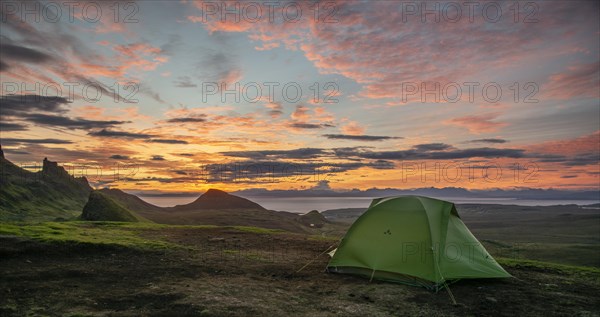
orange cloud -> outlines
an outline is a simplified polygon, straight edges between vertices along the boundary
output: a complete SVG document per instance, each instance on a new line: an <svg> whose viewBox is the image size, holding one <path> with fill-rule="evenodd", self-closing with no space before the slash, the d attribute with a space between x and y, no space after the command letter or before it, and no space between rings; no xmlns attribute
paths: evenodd
<svg viewBox="0 0 600 317"><path fill-rule="evenodd" d="M351 121L346 125L340 128L344 134L355 135L360 135L364 134L365 130L365 128L361 126L358 122L354 121Z"/></svg>
<svg viewBox="0 0 600 317"><path fill-rule="evenodd" d="M335 119L334 115L330 112L328 112L325 108L321 107L316 107L314 110L316 117L323 121L326 121L333 122Z"/></svg>
<svg viewBox="0 0 600 317"><path fill-rule="evenodd" d="M282 107L281 103L277 102L268 102L266 105L267 108L270 109L269 114L273 119L278 118L282 115L283 111L283 107Z"/></svg>
<svg viewBox="0 0 600 317"><path fill-rule="evenodd" d="M306 107L301 105L297 105L299 106L296 106L296 110L291 114L291 118L295 120L297 120L304 121L310 119L310 117L308 113L309 109Z"/></svg>

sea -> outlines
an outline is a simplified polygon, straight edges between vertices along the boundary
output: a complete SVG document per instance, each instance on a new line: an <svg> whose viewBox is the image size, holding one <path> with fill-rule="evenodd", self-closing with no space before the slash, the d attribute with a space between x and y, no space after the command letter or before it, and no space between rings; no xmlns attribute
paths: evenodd
<svg viewBox="0 0 600 317"><path fill-rule="evenodd" d="M270 210L285 211L302 214L314 210L323 211L332 209L353 208L367 208L371 202L375 197L280 197L258 196L242 196L251 200ZM598 200L545 200L502 198L478 198L444 197L435 197L441 199L451 201L457 204L495 204L510 205L533 206L545 206L574 204L583 206L587 205L600 203ZM152 204L163 207L187 204L195 200L198 197L171 197L141 196L142 199Z"/></svg>

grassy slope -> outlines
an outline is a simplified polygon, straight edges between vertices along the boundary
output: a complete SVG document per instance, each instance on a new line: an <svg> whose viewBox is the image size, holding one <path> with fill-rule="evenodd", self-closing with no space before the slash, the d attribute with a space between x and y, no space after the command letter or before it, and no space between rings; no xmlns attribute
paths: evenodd
<svg viewBox="0 0 600 317"><path fill-rule="evenodd" d="M93 191L90 195L89 199L85 206L84 206L81 218L85 220L100 221L121 221L130 222L147 221L147 220L128 209L107 195L99 191Z"/></svg>
<svg viewBox="0 0 600 317"><path fill-rule="evenodd" d="M159 240L152 240L141 238L138 233L143 229L154 228L158 226L148 223L94 222L82 222L74 221L72 222L51 222L36 224L10 224L4 223L0 224L0 235L12 235L23 238L27 238L44 243L71 244L94 244L109 245L138 248L163 248L172 246Z"/></svg>
<svg viewBox="0 0 600 317"><path fill-rule="evenodd" d="M52 185L41 183L31 183L27 188L11 182L11 183L2 184L2 191L0 191L0 198L3 202L0 208L0 221L45 221L54 220L57 218L72 219L78 217L85 203L86 199L64 195L57 190ZM55 197L47 200L41 197Z"/></svg>
<svg viewBox="0 0 600 317"><path fill-rule="evenodd" d="M57 218L72 219L76 218L80 213L87 200L91 188L84 181L66 177L58 172L54 173L30 172L20 168L4 158L0 158L0 221L51 221Z"/></svg>
<svg viewBox="0 0 600 317"><path fill-rule="evenodd" d="M164 211L163 208L153 205L144 201L138 197L134 195L126 193L118 189L112 189L104 188L97 191L110 197L115 201L119 203L129 210L138 213L142 212L146 213L159 212Z"/></svg>

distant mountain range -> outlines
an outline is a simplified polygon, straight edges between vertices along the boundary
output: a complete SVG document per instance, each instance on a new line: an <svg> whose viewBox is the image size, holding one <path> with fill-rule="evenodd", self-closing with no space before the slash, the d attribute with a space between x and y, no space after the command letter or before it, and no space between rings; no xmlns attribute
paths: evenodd
<svg viewBox="0 0 600 317"><path fill-rule="evenodd" d="M455 187L435 188L431 187L429 188L405 189L395 189L391 188L381 189L375 188L364 190L336 191L328 189L284 190L251 189L234 192L234 194L246 197L337 197L384 197L402 195L417 195L441 198L499 198L522 199L545 200L593 200L600 201L600 191L577 191L550 189L540 189L528 188L512 190L495 189L489 190L470 190Z"/></svg>
<svg viewBox="0 0 600 317"><path fill-rule="evenodd" d="M327 226L327 221L317 212L312 212L305 215L268 210L247 198L266 196L273 197L378 197L401 195L420 195L441 198L502 198L525 199L586 200L600 200L600 191L569 191L549 189L495 190L468 190L461 188L424 188L404 190L394 189L377 189L342 191L334 191L329 189L311 190L278 190L252 189L235 192L236 196L213 188L209 190L190 203L171 207L160 207L149 203L132 194L116 189L107 189L93 190L85 177L74 178L55 162L44 158L41 171L34 173L17 166L5 158L0 147L0 221L45 221L78 219L89 220L120 221L147 221L169 224L197 224L253 226L266 228L281 229L296 232L306 232L309 228Z"/></svg>

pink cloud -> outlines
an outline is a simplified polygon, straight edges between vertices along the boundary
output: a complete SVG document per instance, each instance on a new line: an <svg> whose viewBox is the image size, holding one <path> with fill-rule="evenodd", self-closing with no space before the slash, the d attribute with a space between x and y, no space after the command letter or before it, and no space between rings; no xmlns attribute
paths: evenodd
<svg viewBox="0 0 600 317"><path fill-rule="evenodd" d="M232 89L231 86L238 82L242 79L242 73L241 69L237 68L232 68L227 70L222 73L220 78L217 78L218 82L226 84L229 88L227 89Z"/></svg>
<svg viewBox="0 0 600 317"><path fill-rule="evenodd" d="M265 43L261 46L256 46L255 49L259 51L271 50L272 49L276 48L280 46L279 43Z"/></svg>
<svg viewBox="0 0 600 317"><path fill-rule="evenodd" d="M494 132L507 125L506 123L501 122L491 121L498 117L499 113L488 113L490 114L472 115L464 116L451 119L445 122L447 124L454 125L468 129L472 133L479 134L481 133Z"/></svg>
<svg viewBox="0 0 600 317"><path fill-rule="evenodd" d="M127 72L134 71L153 71L160 65L168 62L168 57L161 55L161 49L146 43L140 42L126 45L115 45L111 48L117 53L112 59L106 58L98 59L98 63L91 63L84 61L77 62L76 58L70 70L75 73L77 68L83 69L85 74L89 76L102 76L117 79L121 79L127 75L132 76Z"/></svg>
<svg viewBox="0 0 600 317"><path fill-rule="evenodd" d="M134 58L143 55L156 55L162 52L161 51L160 48L154 47L149 44L145 43L138 42L138 43L129 44L125 45L116 45L112 48L116 51L128 57Z"/></svg>
<svg viewBox="0 0 600 317"><path fill-rule="evenodd" d="M547 90L550 97L561 99L568 99L580 97L600 98L600 60L592 63L578 64L567 68L564 72L552 75L550 77L545 90Z"/></svg>
<svg viewBox="0 0 600 317"><path fill-rule="evenodd" d="M238 22L226 20L224 21L215 21L207 24L207 28L211 33L216 31L229 32L242 32L250 30L252 28L253 24L249 22L243 21ZM187 19L192 22L197 23L204 23L205 21L202 16L188 16ZM199 1L196 3L200 3L203 1Z"/></svg>
<svg viewBox="0 0 600 317"><path fill-rule="evenodd" d="M282 45L288 49L302 51L322 74L340 74L362 84L363 88L359 95L368 98L392 98L398 101L401 97L401 86L403 82L439 82L443 85L450 82L472 81L495 70L503 70L507 68L522 69L542 57L555 57L559 54L566 55L589 51L598 45L598 40L589 42L589 47L580 47L575 51L564 51L565 46L574 46L582 36L589 39L589 30L597 27L597 17L585 2L580 3L566 2L538 3L540 12L544 12L546 17L555 16L560 18L540 19L535 23L515 23L512 16L505 14L497 24L486 21L480 5L472 22L466 15L456 23L442 22L421 23L419 15L406 22L402 13L402 2L389 1L373 3L343 1L331 2L336 8L336 23L319 23L310 15L303 15L300 23L287 23L277 19L273 22L266 19L255 22L244 21L236 22L231 18L223 22L219 14L204 20L197 17L189 20L202 24L209 32L246 32L251 40L262 42L262 46L256 46L256 50L266 50ZM294 2L299 4L304 12L314 12L309 2ZM235 7L236 1L224 1L219 3L230 8ZM511 12L509 3L500 3L504 12ZM194 5L201 10L206 2L196 1Z"/></svg>
<svg viewBox="0 0 600 317"><path fill-rule="evenodd" d="M530 146L530 150L536 152L563 155L572 155L586 153L600 153L600 130L599 130L591 134L582 136L574 139L550 141L535 145Z"/></svg>

